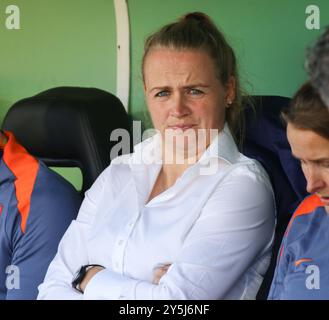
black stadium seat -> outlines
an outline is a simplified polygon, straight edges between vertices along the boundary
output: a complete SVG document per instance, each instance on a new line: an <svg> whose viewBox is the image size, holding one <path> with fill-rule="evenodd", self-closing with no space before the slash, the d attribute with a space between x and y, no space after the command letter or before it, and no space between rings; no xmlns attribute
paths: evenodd
<svg viewBox="0 0 329 320"><path fill-rule="evenodd" d="M118 98L108 92L94 88L72 87L58 87L47 90L31 97L20 100L11 107L6 116L3 123L2 129L12 131L18 140L31 154L44 161L48 166L57 167L77 167L81 169L83 179L82 194L88 189L97 177L110 163L110 151L117 141L110 141L110 133L117 128L123 128L130 132L131 124L128 116L122 104Z"/></svg>

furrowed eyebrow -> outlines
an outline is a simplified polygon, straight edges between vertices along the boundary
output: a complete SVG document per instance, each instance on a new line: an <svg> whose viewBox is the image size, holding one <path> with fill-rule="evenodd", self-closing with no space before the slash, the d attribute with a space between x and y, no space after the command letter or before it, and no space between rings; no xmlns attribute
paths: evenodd
<svg viewBox="0 0 329 320"><path fill-rule="evenodd" d="M210 86L211 85L207 85L205 84L200 83L198 84L193 84L181 87L184 89L197 88L195 87L202 88L209 88ZM152 87L154 88L150 89L150 92L157 90L155 91L162 90L160 91L165 90L170 90L170 87L168 86L159 86L157 87Z"/></svg>
<svg viewBox="0 0 329 320"><path fill-rule="evenodd" d="M209 85L203 84L199 83L201 84L193 84L186 86L182 87L185 89L194 88L198 87L201 88L208 88L211 86Z"/></svg>
<svg viewBox="0 0 329 320"><path fill-rule="evenodd" d="M309 161L316 163L318 163L329 162L329 158L324 157L322 158L310 160ZM292 153L292 157L295 159L301 161L299 160L303 160L299 158Z"/></svg>
<svg viewBox="0 0 329 320"><path fill-rule="evenodd" d="M329 162L329 158L321 158L319 159L313 160L314 162L318 163L322 164L320 163L325 163Z"/></svg>
<svg viewBox="0 0 329 320"><path fill-rule="evenodd" d="M167 86L162 86L164 87L153 87L153 88L148 91L150 92L157 91L161 90L160 91L167 90L171 89Z"/></svg>

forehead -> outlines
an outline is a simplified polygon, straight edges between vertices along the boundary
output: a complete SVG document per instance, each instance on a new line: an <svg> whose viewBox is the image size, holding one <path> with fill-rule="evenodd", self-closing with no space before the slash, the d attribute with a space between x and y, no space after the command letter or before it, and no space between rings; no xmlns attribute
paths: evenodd
<svg viewBox="0 0 329 320"><path fill-rule="evenodd" d="M204 51L203 50L193 49L179 49L167 48L160 47L152 49L151 49L147 55L146 60L146 61L151 59L152 58L156 60L163 60L163 62L170 60L173 61L178 60L176 61L186 60L184 61L194 60L192 61L201 60L211 60L210 56Z"/></svg>
<svg viewBox="0 0 329 320"><path fill-rule="evenodd" d="M215 66L213 61L209 55L205 52L200 50L177 50L165 48L159 48L157 49L152 49L146 57L143 71L145 77L150 79L162 77L179 76L196 76L199 78L215 78L216 76Z"/></svg>
<svg viewBox="0 0 329 320"><path fill-rule="evenodd" d="M306 160L329 159L329 140L321 136L315 132L310 130L306 130L297 128L290 123L288 123L287 130L287 137L291 147L293 154L297 157Z"/></svg>

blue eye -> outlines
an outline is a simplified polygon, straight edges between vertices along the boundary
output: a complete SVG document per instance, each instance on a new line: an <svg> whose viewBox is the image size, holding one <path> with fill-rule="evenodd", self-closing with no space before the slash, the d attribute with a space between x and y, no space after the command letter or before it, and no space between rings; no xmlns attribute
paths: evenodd
<svg viewBox="0 0 329 320"><path fill-rule="evenodd" d="M169 92L167 91L162 91L158 92L156 95L155 93L155 97L165 97L169 95Z"/></svg>
<svg viewBox="0 0 329 320"><path fill-rule="evenodd" d="M202 90L191 88L193 89L189 89L188 92L189 94L194 95L200 95L204 93L201 91Z"/></svg>

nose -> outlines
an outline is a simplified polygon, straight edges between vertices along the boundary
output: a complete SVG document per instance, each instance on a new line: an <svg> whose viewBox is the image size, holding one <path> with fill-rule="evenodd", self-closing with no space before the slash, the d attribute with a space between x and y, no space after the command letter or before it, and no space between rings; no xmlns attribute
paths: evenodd
<svg viewBox="0 0 329 320"><path fill-rule="evenodd" d="M306 175L305 176L307 181L307 190L309 193L313 193L320 192L325 186L325 182L322 177L321 172L318 171L320 170L314 169L309 169Z"/></svg>
<svg viewBox="0 0 329 320"><path fill-rule="evenodd" d="M170 115L177 118L182 118L190 114L190 111L188 107L185 99L183 94L178 93L174 95L173 94L171 107L170 111Z"/></svg>

